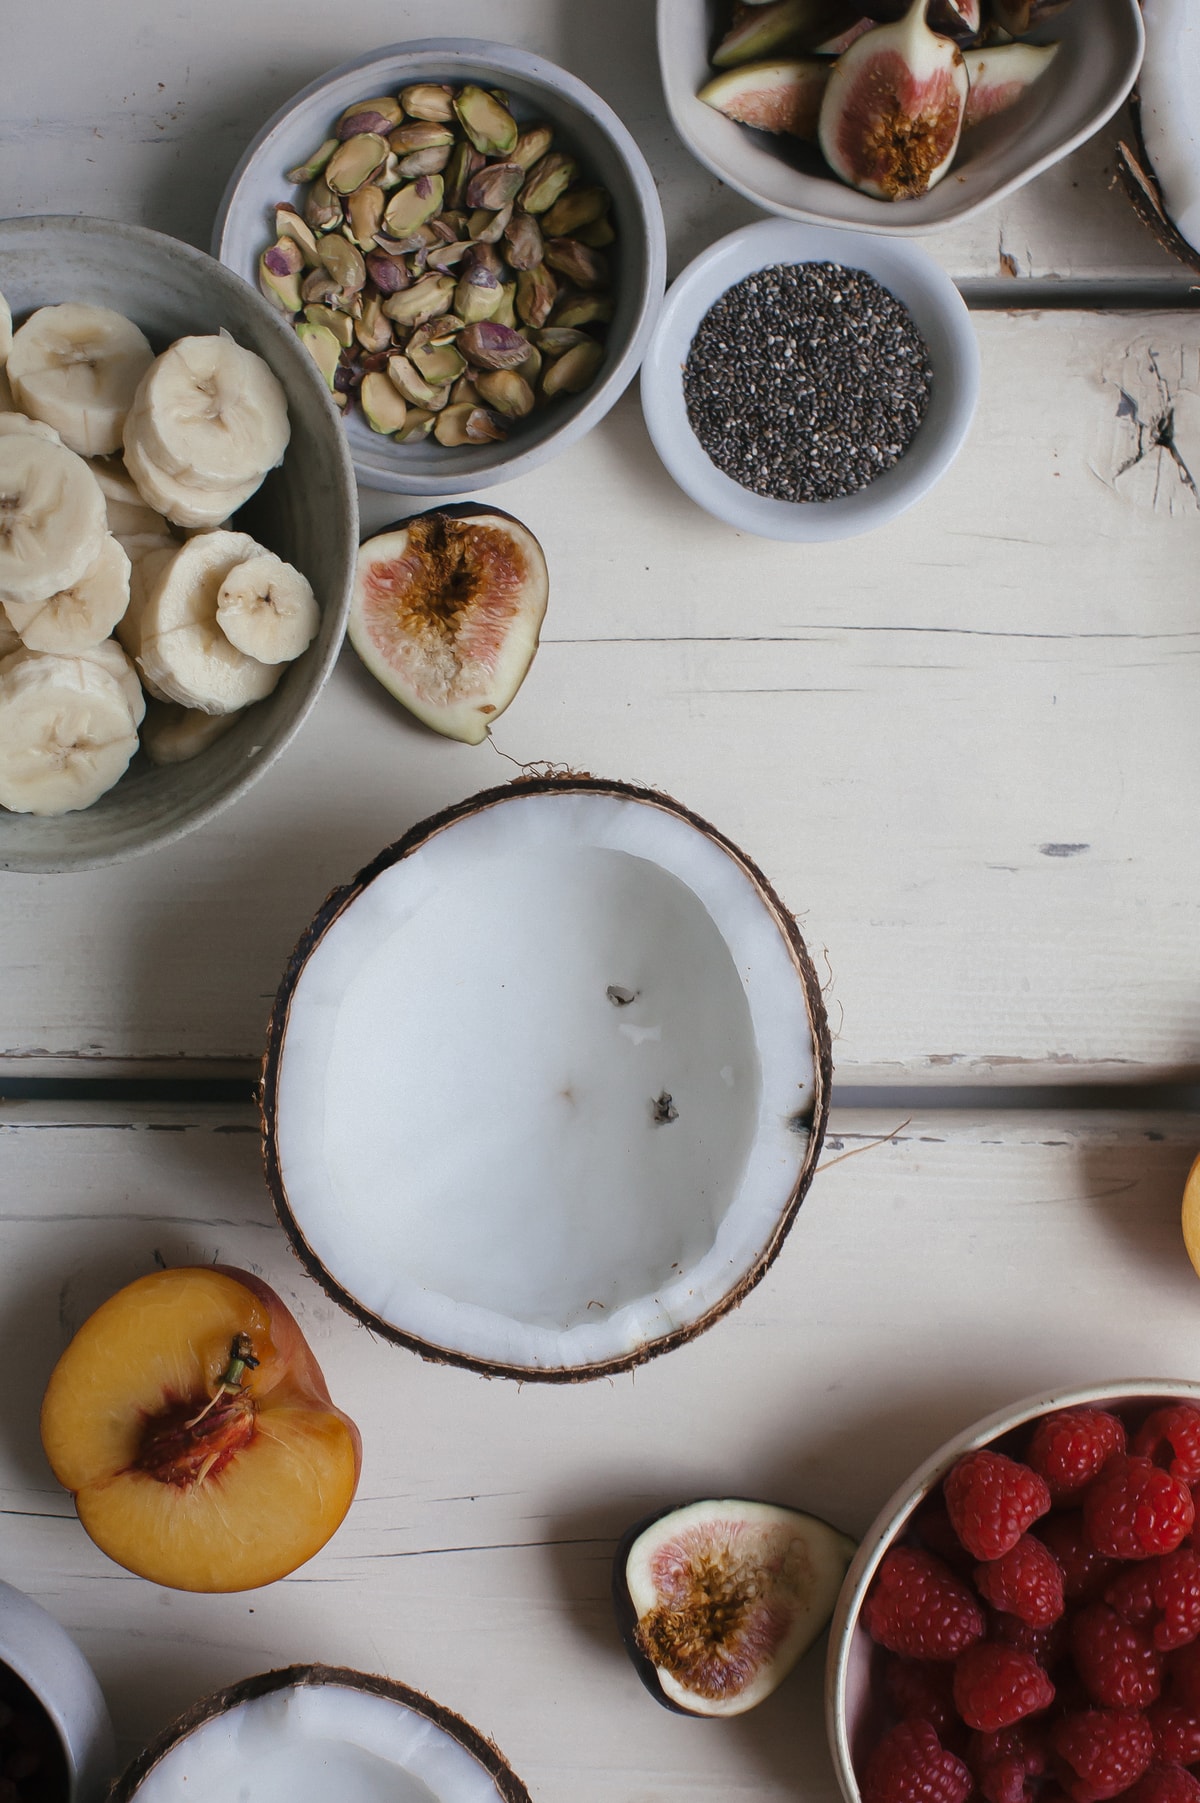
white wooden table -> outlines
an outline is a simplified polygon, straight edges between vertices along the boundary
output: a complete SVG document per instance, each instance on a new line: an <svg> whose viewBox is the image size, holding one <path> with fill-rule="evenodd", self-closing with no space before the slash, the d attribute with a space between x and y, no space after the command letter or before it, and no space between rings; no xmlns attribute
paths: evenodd
<svg viewBox="0 0 1200 1803"><path fill-rule="evenodd" d="M491 748L451 745L407 722L347 653L295 746L234 811L164 855L80 878L0 877L0 1083L43 1086L41 1098L0 1101L0 1570L52 1609L93 1658L128 1752L206 1689L282 1662L312 1658L386 1671L428 1690L496 1738L541 1803L771 1803L833 1796L820 1718L820 1653L752 1717L719 1726L678 1719L653 1706L619 1650L607 1600L612 1543L631 1519L678 1496L727 1492L775 1496L861 1531L895 1483L944 1436L999 1403L1059 1381L1198 1373L1200 1294L1178 1236L1179 1187L1200 1138L1200 1115L1146 1107L1154 1083L1185 1102L1200 1069L1200 850L1192 804L1199 758L1200 320L1188 285L1111 184L1118 123L1055 172L929 247L978 301L984 396L968 448L935 495L888 529L851 544L795 548L742 538L695 511L656 464L632 392L589 439L536 476L493 490L545 543L554 586L542 651ZM503 753L656 784L710 817L762 864L798 916L827 981L842 1097L824 1168L770 1277L727 1323L633 1378L574 1390L484 1382L380 1346L329 1305L292 1259L268 1209L250 1106L207 1102L201 1079L249 1076L287 950L327 889L432 809L504 778ZM612 101L640 139L661 185L674 266L751 214L674 143L658 97L650 1L361 0L337 10L226 0L79 0L6 20L0 136L7 211L83 211L149 224L204 245L224 179L264 115L324 67L377 45L424 35L502 36L562 61ZM211 1599L162 1592L112 1567L87 1541L42 1460L35 1423L43 1379L72 1329L106 1293L154 1264L218 1257L263 1273L292 1304L367 1447L361 1495L339 1535L303 1572L263 1593ZM88 1100L72 1081L170 1079L170 1101ZM367 528L394 517L393 499L364 495ZM1172 414L1175 451L1152 442Z"/></svg>

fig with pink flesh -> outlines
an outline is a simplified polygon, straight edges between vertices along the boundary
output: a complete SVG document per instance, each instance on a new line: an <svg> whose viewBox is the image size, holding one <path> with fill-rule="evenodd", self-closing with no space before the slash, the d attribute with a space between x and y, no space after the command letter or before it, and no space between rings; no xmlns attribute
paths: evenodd
<svg viewBox="0 0 1200 1803"><path fill-rule="evenodd" d="M964 54L970 85L964 120L964 130L1013 106L1047 70L1059 48L1057 43L1042 45L1012 43L983 49L966 50Z"/></svg>
<svg viewBox="0 0 1200 1803"><path fill-rule="evenodd" d="M856 1545L826 1522L787 1507L740 1499L701 1500L660 1514L631 1528L617 1548L613 1578L614 1602L623 1639L642 1681L659 1702L677 1712L711 1717L741 1714L771 1694L827 1625Z"/></svg>
<svg viewBox="0 0 1200 1803"><path fill-rule="evenodd" d="M731 68L745 63L760 61L779 55L792 56L809 52L833 33L844 30L861 9L847 4L847 0L771 0L771 3L736 10L733 24L713 53L712 62L717 69Z"/></svg>
<svg viewBox="0 0 1200 1803"><path fill-rule="evenodd" d="M932 32L923 19L927 0L914 0L902 20L879 27L856 40L834 65L826 85L819 120L819 141L828 164L841 179L870 196L890 201L916 197L930 190L950 168L961 133L969 85L965 62L957 44Z"/></svg>
<svg viewBox="0 0 1200 1803"><path fill-rule="evenodd" d="M542 548L526 527L506 513L469 503L421 514L365 541L359 551L348 625L349 639L370 672L417 717L440 733L472 744L483 742L490 725L513 699L532 662L548 597L548 576Z"/></svg>
<svg viewBox="0 0 1200 1803"><path fill-rule="evenodd" d="M989 9L993 22L1013 37L1021 37L1065 9L1071 0L989 0Z"/></svg>
<svg viewBox="0 0 1200 1803"><path fill-rule="evenodd" d="M829 64L812 57L744 65L720 75L700 90L698 98L735 121L772 133L785 133L802 139L815 140L821 100L829 70Z"/></svg>

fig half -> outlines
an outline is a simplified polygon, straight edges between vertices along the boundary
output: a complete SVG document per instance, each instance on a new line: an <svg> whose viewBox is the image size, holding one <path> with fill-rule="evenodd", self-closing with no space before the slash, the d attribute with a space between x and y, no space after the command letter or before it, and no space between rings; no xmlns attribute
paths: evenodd
<svg viewBox="0 0 1200 1803"><path fill-rule="evenodd" d="M740 1499L699 1500L667 1511L632 1527L618 1546L614 1567L614 1601L623 1638L641 1680L659 1702L678 1712L713 1717L744 1713L772 1693L827 1625L856 1544L823 1520L784 1506Z"/></svg>
<svg viewBox="0 0 1200 1803"><path fill-rule="evenodd" d="M1011 43L964 52L970 86L964 121L964 130L1008 109L1019 101L1028 88L1045 73L1060 47L1055 43L1043 45Z"/></svg>
<svg viewBox="0 0 1200 1803"><path fill-rule="evenodd" d="M717 69L726 69L780 55L791 56L811 51L834 32L842 30L857 16L857 11L844 0L771 0L771 3L736 9L733 25L714 50L711 61Z"/></svg>
<svg viewBox="0 0 1200 1803"><path fill-rule="evenodd" d="M699 91L698 98L735 121L772 133L782 133L808 140L815 140L822 97L830 65L814 57L745 64L718 76Z"/></svg>
<svg viewBox="0 0 1200 1803"><path fill-rule="evenodd" d="M491 723L511 702L532 663L548 598L548 574L542 549L528 528L508 514L469 503L420 514L365 541L360 548L349 615L349 639L365 665L390 693L426 724L445 735L472 744L483 742Z"/></svg>
<svg viewBox="0 0 1200 1803"><path fill-rule="evenodd" d="M902 19L893 24L881 25L856 40L836 61L826 85L819 121L819 141L827 162L840 178L868 195L891 201L919 196L934 186L949 169L960 139L969 86L964 56L955 43L934 33L925 22L927 0L915 0Z"/></svg>

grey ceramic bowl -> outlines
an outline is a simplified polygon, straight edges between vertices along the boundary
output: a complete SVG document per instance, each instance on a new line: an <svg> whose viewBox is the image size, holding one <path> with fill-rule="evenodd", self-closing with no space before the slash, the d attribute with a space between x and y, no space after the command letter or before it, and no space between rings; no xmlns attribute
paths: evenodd
<svg viewBox="0 0 1200 1803"><path fill-rule="evenodd" d="M1048 73L1012 109L971 130L950 172L927 194L901 203L882 201L856 191L832 176L813 147L744 127L726 118L695 96L712 74L708 52L723 33L730 11L728 0L658 0L658 47L664 91L672 123L688 150L716 175L761 208L795 220L897 234L917 234L970 217L1021 186L1080 146L1112 116L1133 87L1145 45L1138 0L1083 0L1049 21L1036 36L1063 44Z"/></svg>
<svg viewBox="0 0 1200 1803"><path fill-rule="evenodd" d="M830 1627L825 1686L826 1727L837 1776L846 1803L862 1803L858 1774L884 1725L879 1698L872 1676L874 1646L860 1622L862 1606L883 1556L904 1531L915 1512L962 1455L987 1445L1020 1458L1033 1423L1046 1414L1070 1407L1093 1406L1112 1411L1131 1424L1155 1407L1183 1401L1200 1404L1200 1382L1172 1379L1125 1379L1087 1387L1048 1391L1000 1409L952 1438L937 1450L893 1494L863 1538L844 1581Z"/></svg>
<svg viewBox="0 0 1200 1803"><path fill-rule="evenodd" d="M112 863L171 843L235 801L282 751L306 715L331 668L343 636L358 536L357 493L338 415L309 356L266 301L201 251L150 230L103 220L52 216L0 220L0 287L18 320L40 305L79 300L115 309L136 321L159 351L181 335L227 331L269 363L287 394L292 437L284 460L238 517L238 523L309 577L322 610L321 632L268 699L254 707L219 742L186 764L155 768L139 753L120 782L89 809L50 819L0 811L0 869L34 872L79 870Z"/></svg>
<svg viewBox="0 0 1200 1803"><path fill-rule="evenodd" d="M711 514L736 528L776 540L825 541L857 536L886 523L917 502L933 487L960 451L973 417L979 390L979 351L967 308L950 278L922 248L873 235L801 225L782 220L763 220L725 236L694 260L672 284L642 369L641 388L646 425L660 457L679 486ZM867 272L905 304L927 344L933 375L928 411L910 444L895 464L856 493L829 501L800 503L757 495L715 467L687 420L682 372L696 331L706 312L732 285L765 266L827 261Z"/></svg>
<svg viewBox="0 0 1200 1803"><path fill-rule="evenodd" d="M597 378L587 390L515 423L510 439L497 444L451 448L432 441L402 445L372 432L357 413L347 419L346 430L356 470L363 484L397 493L448 496L466 493L524 474L578 440L611 409L638 369L656 317L665 281L665 232L655 184L640 150L612 109L578 79L544 59L509 46L474 39L427 39L376 50L319 78L285 104L254 139L234 173L219 208L213 238L213 254L257 288L258 257L274 237L271 212L278 201L299 202L302 190L287 183L284 172L304 162L327 136L338 115L353 102L426 80L504 88L520 123L543 121L555 128L555 144L577 155L588 178L609 189L617 241L608 253L616 274L617 307L607 338L608 353Z"/></svg>
<svg viewBox="0 0 1200 1803"><path fill-rule="evenodd" d="M70 1803L100 1803L115 1772L115 1747L112 1728L101 1690L85 1658L60 1623L22 1592L0 1581L0 1662L16 1674L39 1699L58 1735L67 1764Z"/></svg>

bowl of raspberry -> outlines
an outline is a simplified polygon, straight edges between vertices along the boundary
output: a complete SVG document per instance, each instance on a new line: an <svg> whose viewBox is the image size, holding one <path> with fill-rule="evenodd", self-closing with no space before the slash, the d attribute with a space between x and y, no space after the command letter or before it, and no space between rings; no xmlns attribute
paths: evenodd
<svg viewBox="0 0 1200 1803"><path fill-rule="evenodd" d="M1179 1380L1127 1381L1029 1398L976 1424L934 1453L890 1500L865 1537L847 1576L831 1626L826 1692L827 1725L838 1779L847 1803L1173 1803L1200 1803L1200 1384Z"/></svg>

